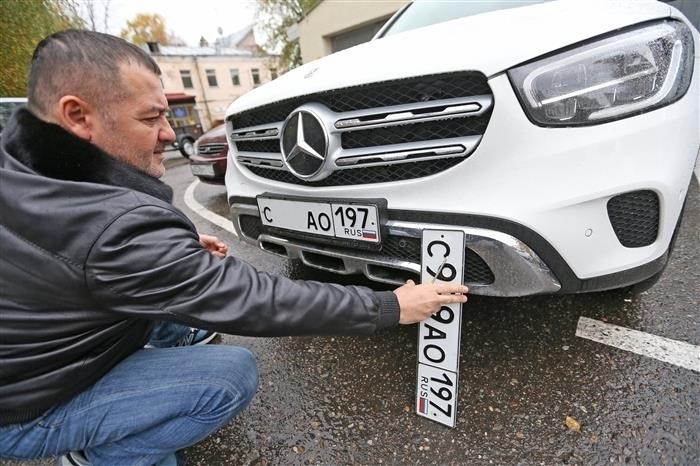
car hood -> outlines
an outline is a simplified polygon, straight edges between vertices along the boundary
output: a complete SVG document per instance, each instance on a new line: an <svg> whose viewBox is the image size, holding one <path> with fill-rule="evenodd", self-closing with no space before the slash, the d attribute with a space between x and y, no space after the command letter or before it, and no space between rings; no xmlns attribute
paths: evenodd
<svg viewBox="0 0 700 466"><path fill-rule="evenodd" d="M539 56L604 33L646 21L669 16L671 10L669 6L655 0L561 0L475 15L421 28L374 40L319 59L292 70L273 81L245 94L231 104L226 116L252 108L288 98L337 88L420 75L467 70L479 71L490 77L518 64Z"/></svg>

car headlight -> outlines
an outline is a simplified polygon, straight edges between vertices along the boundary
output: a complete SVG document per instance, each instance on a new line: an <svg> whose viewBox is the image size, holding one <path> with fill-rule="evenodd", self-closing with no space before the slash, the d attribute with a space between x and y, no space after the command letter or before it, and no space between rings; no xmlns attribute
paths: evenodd
<svg viewBox="0 0 700 466"><path fill-rule="evenodd" d="M534 123L545 126L571 126L596 124L640 113L672 103L684 95L689 86L693 68L693 39L690 29L682 22L669 20L637 28L525 64L507 72L524 109Z"/></svg>

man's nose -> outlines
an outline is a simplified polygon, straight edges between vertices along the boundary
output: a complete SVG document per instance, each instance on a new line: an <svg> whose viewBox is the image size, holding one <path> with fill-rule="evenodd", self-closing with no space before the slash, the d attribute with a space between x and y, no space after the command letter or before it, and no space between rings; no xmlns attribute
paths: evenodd
<svg viewBox="0 0 700 466"><path fill-rule="evenodd" d="M176 135L169 122L166 120L164 125L163 125L159 134L159 139L164 142L170 143L176 139Z"/></svg>

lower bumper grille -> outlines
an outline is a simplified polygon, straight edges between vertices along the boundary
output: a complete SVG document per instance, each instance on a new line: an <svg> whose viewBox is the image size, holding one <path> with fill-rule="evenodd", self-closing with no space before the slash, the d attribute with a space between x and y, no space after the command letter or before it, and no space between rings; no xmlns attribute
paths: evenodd
<svg viewBox="0 0 700 466"><path fill-rule="evenodd" d="M381 254L391 257L418 263L421 263L421 240L417 238L407 238L395 236L389 236L389 238L383 242ZM494 282L494 276L491 270L481 257L469 248L465 248L465 262L466 267L464 276L464 280L469 283L490 284Z"/></svg>
<svg viewBox="0 0 700 466"><path fill-rule="evenodd" d="M254 216L250 215L240 215L239 218L240 226L243 233L248 237L253 239L257 239L262 232L262 223L259 217Z"/></svg>
<svg viewBox="0 0 700 466"><path fill-rule="evenodd" d="M381 250L377 255L416 263L420 263L421 259L421 242L419 238L403 237L391 235L383 241ZM465 248L465 266L464 281L468 283L487 285L494 282L494 275L492 271L480 256L469 248ZM258 216L246 215L241 215L239 218L241 229L244 235L253 239L257 239L262 232L262 224ZM337 251L342 252L345 248L333 248Z"/></svg>
<svg viewBox="0 0 700 466"><path fill-rule="evenodd" d="M650 190L640 190L616 196L610 199L607 204L608 216L618 239L623 246L630 248L643 247L653 244L658 235L659 221L659 199L656 193Z"/></svg>

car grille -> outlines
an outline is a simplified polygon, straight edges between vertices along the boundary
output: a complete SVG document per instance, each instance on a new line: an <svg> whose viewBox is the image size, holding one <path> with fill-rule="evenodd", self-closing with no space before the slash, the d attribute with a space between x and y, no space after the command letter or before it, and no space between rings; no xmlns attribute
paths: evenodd
<svg viewBox="0 0 700 466"><path fill-rule="evenodd" d="M278 139L268 139L266 140L240 141L236 143L237 149L240 151L256 152L271 153L280 153L280 144Z"/></svg>
<svg viewBox="0 0 700 466"><path fill-rule="evenodd" d="M386 257L421 264L421 240L417 238L390 235L383 241L381 251L377 253L377 257ZM464 282L470 284L481 284L485 285L494 283L494 275L492 271L482 258L469 248L465 248L465 265ZM251 215L240 215L239 220L241 229L244 235L256 241L262 232L262 224L259 217ZM341 252L345 251L352 255L353 250L342 248L334 248L335 251Z"/></svg>
<svg viewBox="0 0 700 466"><path fill-rule="evenodd" d="M227 150L227 143L208 143L199 145L197 150L199 155L207 155L220 154L222 151Z"/></svg>
<svg viewBox="0 0 700 466"><path fill-rule="evenodd" d="M337 186L391 182L418 178L438 173L464 161L475 149L487 127L492 110L493 98L485 76L476 72L459 72L374 83L301 96L231 115L229 130L237 151L236 158L243 171L260 177L284 183L311 186ZM303 105L311 105L322 110L322 121L328 133L330 151L322 174L301 179L288 170L284 164L280 146L280 133L288 116Z"/></svg>
<svg viewBox="0 0 700 466"><path fill-rule="evenodd" d="M487 122L483 119L462 118L458 119L431 121L409 125L393 126L342 133L341 139L343 148L348 149L405 143L455 138L467 135L479 135L484 133Z"/></svg>
<svg viewBox="0 0 700 466"><path fill-rule="evenodd" d="M491 94L485 78L481 73L454 73L443 75L436 75L384 82L353 87L293 98L232 115L229 119L235 128L242 128L263 125L283 120L298 107L310 101L317 101L337 112L385 107L397 105L485 94Z"/></svg>
<svg viewBox="0 0 700 466"><path fill-rule="evenodd" d="M254 166L247 167L251 172L264 178L285 183L316 187L323 186L335 186L365 184L387 182L404 180L427 176L440 172L461 162L461 159L445 159L441 160L416 162L379 167L349 169L336 171L328 178L317 181L306 181L298 178L288 171Z"/></svg>
<svg viewBox="0 0 700 466"><path fill-rule="evenodd" d="M615 196L609 200L607 204L608 216L618 239L623 246L633 248L647 246L653 243L658 236L659 218L659 199L657 194L650 190L640 190Z"/></svg>

